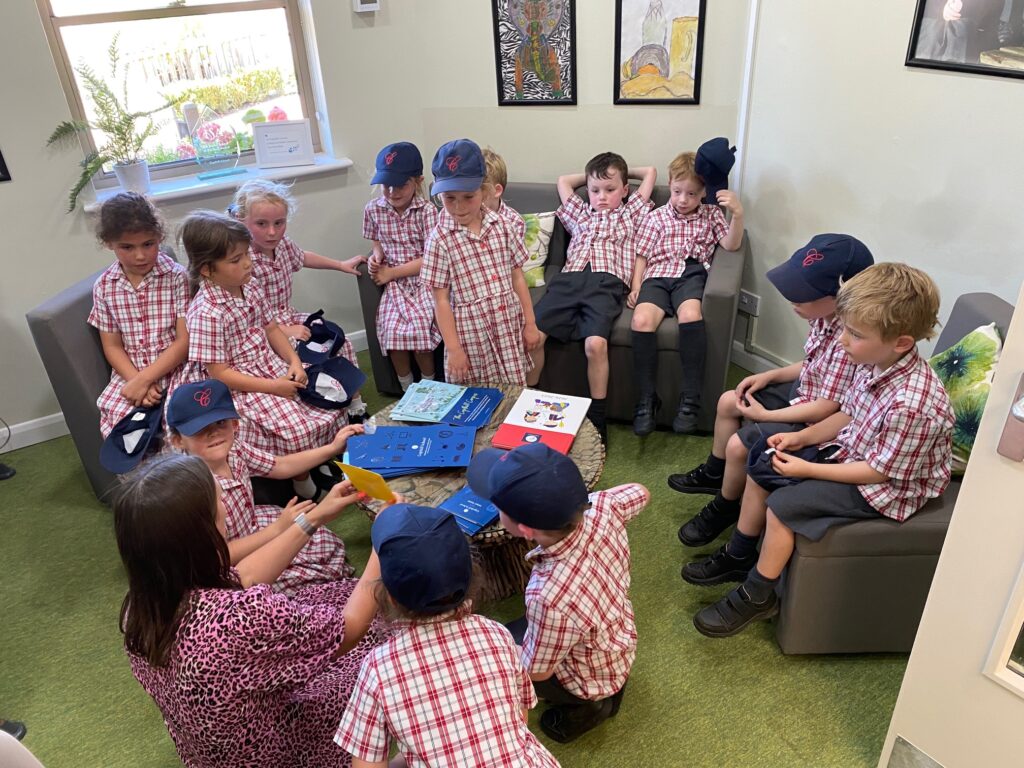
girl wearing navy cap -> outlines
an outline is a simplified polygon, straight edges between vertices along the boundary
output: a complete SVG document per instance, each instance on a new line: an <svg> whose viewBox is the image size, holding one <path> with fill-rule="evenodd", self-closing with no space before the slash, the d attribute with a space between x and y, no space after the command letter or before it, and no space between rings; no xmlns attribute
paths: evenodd
<svg viewBox="0 0 1024 768"><path fill-rule="evenodd" d="M526 713L538 701L509 630L496 622L472 613L473 566L468 542L452 515L434 508L397 504L380 513L371 530L372 546L379 559L381 576L375 593L381 610L400 630L367 656L335 737L336 743L352 754L354 767L387 768L390 740L397 741L401 756L393 765L463 768L467 766L507 766L511 768L557 768L558 763L527 728Z"/></svg>
<svg viewBox="0 0 1024 768"><path fill-rule="evenodd" d="M378 154L371 184L380 184L380 195L365 206L363 216L363 237L372 242L373 253L367 265L371 279L384 289L377 312L376 329L382 352L390 358L403 390L407 390L414 380L410 357L414 356L423 379L433 380L435 375L433 351L442 339L434 320L434 304L432 296L419 278L425 242L437 221L437 210L424 194L422 157L417 147L407 141L386 145Z"/></svg>
<svg viewBox="0 0 1024 768"><path fill-rule="evenodd" d="M433 179L432 194L441 196L444 210L426 244L421 273L424 283L432 289L436 306L437 323L445 343L445 380L456 383L526 384L526 372L533 366L527 354L541 343L529 291L522 268L529 258L523 240L505 220L483 205L485 162L479 146L466 138L444 144L435 155L432 166Z"/></svg>

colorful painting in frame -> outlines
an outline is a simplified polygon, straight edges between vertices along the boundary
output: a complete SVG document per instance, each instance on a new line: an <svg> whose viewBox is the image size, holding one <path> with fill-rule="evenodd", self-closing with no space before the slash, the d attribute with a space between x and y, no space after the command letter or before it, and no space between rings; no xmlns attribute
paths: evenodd
<svg viewBox="0 0 1024 768"><path fill-rule="evenodd" d="M560 105L576 105L575 21L575 0L492 0L498 101L499 106Z"/></svg>
<svg viewBox="0 0 1024 768"><path fill-rule="evenodd" d="M699 104L706 0L616 0L614 104Z"/></svg>

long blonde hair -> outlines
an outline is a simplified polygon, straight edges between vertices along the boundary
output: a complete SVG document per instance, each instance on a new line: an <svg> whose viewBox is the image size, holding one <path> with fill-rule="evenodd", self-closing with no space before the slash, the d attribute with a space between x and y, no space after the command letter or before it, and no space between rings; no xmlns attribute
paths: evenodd
<svg viewBox="0 0 1024 768"><path fill-rule="evenodd" d="M249 214L253 206L260 203L278 204L284 206L288 218L296 211L297 203L289 185L265 179L255 179L246 182L237 189L227 210L228 214L240 220L245 219Z"/></svg>

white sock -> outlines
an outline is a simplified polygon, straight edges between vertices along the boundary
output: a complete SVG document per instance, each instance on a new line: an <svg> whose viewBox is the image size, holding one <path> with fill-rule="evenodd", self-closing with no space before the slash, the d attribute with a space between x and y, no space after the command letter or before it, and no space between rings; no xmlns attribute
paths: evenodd
<svg viewBox="0 0 1024 768"><path fill-rule="evenodd" d="M414 381L414 377L411 372L406 376L397 376L403 392L408 390L408 389Z"/></svg>
<svg viewBox="0 0 1024 768"><path fill-rule="evenodd" d="M435 374L428 375L424 374L421 377L422 380L427 381L434 381L435 379Z"/></svg>
<svg viewBox="0 0 1024 768"><path fill-rule="evenodd" d="M315 497L317 493L317 489L310 474L305 479L301 480L294 478L292 479L294 492L300 497L310 499Z"/></svg>
<svg viewBox="0 0 1024 768"><path fill-rule="evenodd" d="M356 395L351 401L347 409L348 414L359 415L366 412L366 405L360 395Z"/></svg>

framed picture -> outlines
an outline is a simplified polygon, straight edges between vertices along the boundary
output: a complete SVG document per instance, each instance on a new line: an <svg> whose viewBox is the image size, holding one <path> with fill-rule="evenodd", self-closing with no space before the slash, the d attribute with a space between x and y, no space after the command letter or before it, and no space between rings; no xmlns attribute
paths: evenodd
<svg viewBox="0 0 1024 768"><path fill-rule="evenodd" d="M907 66L1007 77L1024 78L1024 0L918 0L906 61Z"/></svg>
<svg viewBox="0 0 1024 768"><path fill-rule="evenodd" d="M2 152L0 152L0 182L9 181L12 179L3 157Z"/></svg>
<svg viewBox="0 0 1024 768"><path fill-rule="evenodd" d="M575 0L492 0L498 106L561 105L575 105L577 101L575 43Z"/></svg>
<svg viewBox="0 0 1024 768"><path fill-rule="evenodd" d="M308 165L315 163L309 119L297 120L271 121L252 124L256 165L263 168Z"/></svg>
<svg viewBox="0 0 1024 768"><path fill-rule="evenodd" d="M615 104L699 104L706 0L616 0L614 98Z"/></svg>

